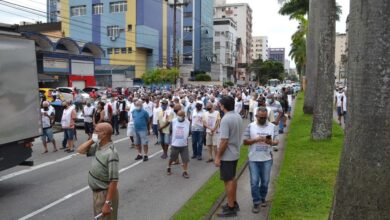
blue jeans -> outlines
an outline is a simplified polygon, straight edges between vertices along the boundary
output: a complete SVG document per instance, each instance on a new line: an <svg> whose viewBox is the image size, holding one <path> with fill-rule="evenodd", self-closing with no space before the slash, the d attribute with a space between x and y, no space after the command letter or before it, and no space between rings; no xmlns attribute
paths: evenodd
<svg viewBox="0 0 390 220"><path fill-rule="evenodd" d="M117 115L113 115L112 118L113 134L115 130L116 133L119 133L119 116Z"/></svg>
<svg viewBox="0 0 390 220"><path fill-rule="evenodd" d="M260 202L266 198L268 190L268 186L270 181L270 175L273 162L273 160L269 160L267 161L258 162L256 161L249 161L250 178L251 192L253 200L253 204L258 205L256 204L260 204Z"/></svg>
<svg viewBox="0 0 390 220"><path fill-rule="evenodd" d="M198 157L202 157L203 141L203 137L204 131L192 131L192 143L193 155Z"/></svg>
<svg viewBox="0 0 390 220"><path fill-rule="evenodd" d="M154 124L152 125L153 133L157 138L158 141L158 133L159 133L158 129L158 125L156 124Z"/></svg>
<svg viewBox="0 0 390 220"><path fill-rule="evenodd" d="M279 126L279 131L283 131L284 129L284 117L283 115L280 119Z"/></svg>

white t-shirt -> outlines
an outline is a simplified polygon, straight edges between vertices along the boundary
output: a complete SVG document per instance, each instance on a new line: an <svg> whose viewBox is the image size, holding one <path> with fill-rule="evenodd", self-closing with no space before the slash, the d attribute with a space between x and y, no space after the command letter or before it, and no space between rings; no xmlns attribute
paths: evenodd
<svg viewBox="0 0 390 220"><path fill-rule="evenodd" d="M342 99L344 95L344 93L341 93L337 92L336 95L336 100L337 102L336 103L337 107L342 107Z"/></svg>
<svg viewBox="0 0 390 220"><path fill-rule="evenodd" d="M242 101L240 101L236 100L235 103L235 107L234 111L239 114L242 110L243 105Z"/></svg>
<svg viewBox="0 0 390 220"><path fill-rule="evenodd" d="M51 113L50 109L47 110L49 111L45 111L42 107L41 109L42 117L41 115L42 122L42 126L43 128L47 128L51 127L50 117ZM43 113L44 113L46 112L48 116L43 115Z"/></svg>
<svg viewBox="0 0 390 220"><path fill-rule="evenodd" d="M157 125L158 123L158 116L160 111L162 110L161 107L157 107L159 108L154 108L153 111L153 119L152 121L153 125Z"/></svg>
<svg viewBox="0 0 390 220"><path fill-rule="evenodd" d="M197 110L194 110L192 114L192 131L204 131L203 121L204 113L206 113L202 110L198 112Z"/></svg>
<svg viewBox="0 0 390 220"><path fill-rule="evenodd" d="M347 112L347 99L345 94L344 92L343 99L343 111L346 112Z"/></svg>
<svg viewBox="0 0 390 220"><path fill-rule="evenodd" d="M271 135L272 140L277 140L278 138L278 127L273 124L269 122L265 123L267 124L263 126L258 125L257 122L253 122L249 124L244 133L244 139L253 139L258 137L259 136L266 136ZM249 161L267 161L272 159L272 146L269 145L264 142L259 142L251 145L249 149L248 158L249 156Z"/></svg>
<svg viewBox="0 0 390 220"><path fill-rule="evenodd" d="M93 122L93 112L95 108L93 108L95 107L91 105L90 107L86 106L85 105L83 110L84 114L84 122L91 123Z"/></svg>
<svg viewBox="0 0 390 220"><path fill-rule="evenodd" d="M214 113L206 112L204 114L204 121L207 125L209 127L214 128L216 124L217 120L220 120L220 113L217 111L212 112ZM206 130L207 133L211 133L211 131L208 127Z"/></svg>
<svg viewBox="0 0 390 220"><path fill-rule="evenodd" d="M143 103L143 109L148 112L150 118L151 117L153 116L153 112L154 104L152 102L146 103L147 102Z"/></svg>
<svg viewBox="0 0 390 220"><path fill-rule="evenodd" d="M184 147L188 146L188 140L190 129L190 122L187 120L186 119L182 122L180 122L176 119L175 118L172 122L172 138L171 145L175 147Z"/></svg>
<svg viewBox="0 0 390 220"><path fill-rule="evenodd" d="M249 108L249 112L254 112L254 109L258 107L258 102L252 99L250 101Z"/></svg>

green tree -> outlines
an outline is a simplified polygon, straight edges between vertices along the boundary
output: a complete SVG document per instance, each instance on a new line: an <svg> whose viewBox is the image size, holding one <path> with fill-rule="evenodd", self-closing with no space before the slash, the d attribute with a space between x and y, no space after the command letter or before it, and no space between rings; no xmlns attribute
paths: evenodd
<svg viewBox="0 0 390 220"><path fill-rule="evenodd" d="M285 1L281 8L280 7L279 13L282 15L290 16L290 19L295 19L301 16L304 16L308 14L309 10L309 0L288 0L290 1ZM339 20L342 13L342 9L340 5L336 4L336 8L335 10L336 16L336 20Z"/></svg>
<svg viewBox="0 0 390 220"><path fill-rule="evenodd" d="M264 84L270 79L278 79L282 80L284 77L284 68L282 63L270 60L268 60L263 62L261 59L258 59L253 61L249 68L250 71L255 73L256 77L256 79L259 83Z"/></svg>
<svg viewBox="0 0 390 220"><path fill-rule="evenodd" d="M179 75L179 71L177 68L163 69L158 68L150 70L149 71L143 74L142 79L146 85L154 84L167 83L174 84L176 81Z"/></svg>

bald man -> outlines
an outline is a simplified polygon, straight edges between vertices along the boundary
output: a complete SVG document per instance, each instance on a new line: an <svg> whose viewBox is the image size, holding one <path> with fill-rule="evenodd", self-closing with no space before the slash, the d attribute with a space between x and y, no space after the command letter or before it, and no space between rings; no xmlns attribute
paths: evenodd
<svg viewBox="0 0 390 220"><path fill-rule="evenodd" d="M183 171L182 176L187 179L189 178L188 169L189 156L188 145L188 139L190 132L190 122L186 119L184 111L180 110L177 114L177 116L172 122L170 126L170 133L172 138L171 141L171 151L170 158L168 163L167 174L171 176L171 166L173 162L177 161L179 154L180 154L183 164Z"/></svg>
<svg viewBox="0 0 390 220"><path fill-rule="evenodd" d="M88 156L95 156L95 160L92 160L92 165L89 171L88 178L88 182L89 186L93 192L94 216L102 214L102 219L107 220L117 220L118 200L118 193L117 186L119 178L119 157L117 152L111 139L113 128L109 123L101 123L96 125L92 138L93 139L87 141L78 147L77 152L80 154L85 154Z"/></svg>

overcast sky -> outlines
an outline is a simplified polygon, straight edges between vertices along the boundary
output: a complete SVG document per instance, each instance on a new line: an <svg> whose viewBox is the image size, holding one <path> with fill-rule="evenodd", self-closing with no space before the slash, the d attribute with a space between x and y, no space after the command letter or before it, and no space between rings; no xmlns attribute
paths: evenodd
<svg viewBox="0 0 390 220"><path fill-rule="evenodd" d="M282 47L286 48L286 53L289 54L291 39L291 35L297 30L298 22L289 20L288 16L281 16L278 12L280 5L278 4L278 0L227 0L227 3L249 3L253 11L253 36L268 36L270 47ZM4 3L0 2L0 22L13 24L22 21L27 21L31 22L40 21L46 22L46 18L45 14L35 11L36 14L29 13L3 6ZM340 20L336 25L336 31L340 33L344 33L346 24L345 25L346 18L349 13L349 0L336 0L342 7L343 13ZM46 11L46 0L5 0L14 3L33 8L40 11Z"/></svg>

